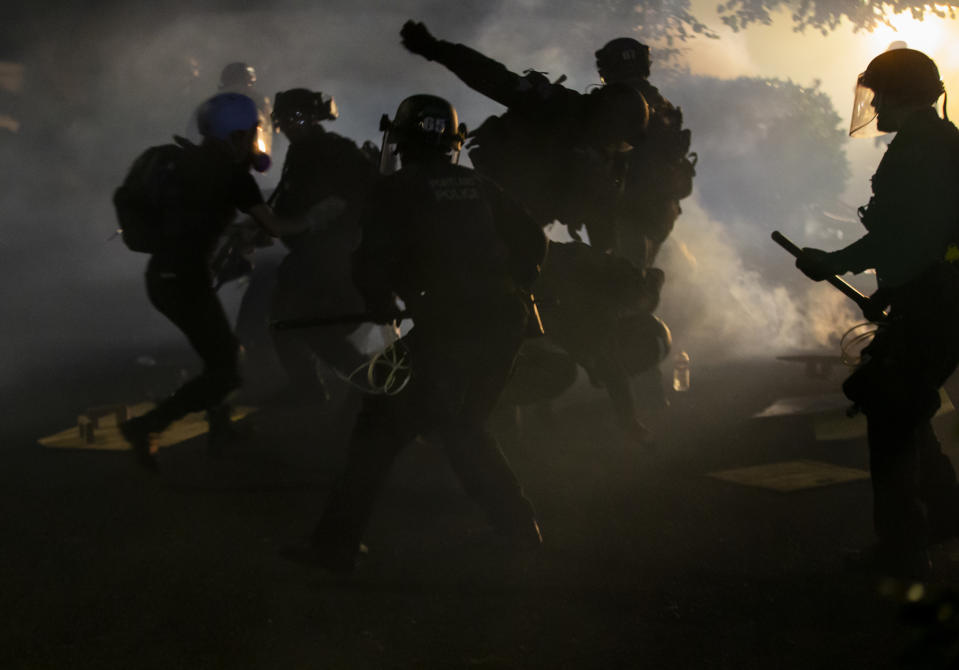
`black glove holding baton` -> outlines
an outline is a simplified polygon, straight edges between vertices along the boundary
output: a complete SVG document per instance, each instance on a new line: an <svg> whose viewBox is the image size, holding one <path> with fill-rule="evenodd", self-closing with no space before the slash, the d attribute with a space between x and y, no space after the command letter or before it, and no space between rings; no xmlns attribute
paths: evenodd
<svg viewBox="0 0 959 670"><path fill-rule="evenodd" d="M837 275L845 271L836 261L834 254L818 249L808 247L800 248L778 231L774 231L771 236L773 240L796 258L795 266L813 281L827 281L858 305L867 319L878 323L886 318L885 309L888 304L882 289L878 290L871 296L867 296Z"/></svg>

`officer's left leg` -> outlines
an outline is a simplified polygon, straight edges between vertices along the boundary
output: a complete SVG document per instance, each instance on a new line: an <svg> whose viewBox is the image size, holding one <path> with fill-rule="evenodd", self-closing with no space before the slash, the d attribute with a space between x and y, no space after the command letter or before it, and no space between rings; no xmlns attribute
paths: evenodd
<svg viewBox="0 0 959 670"><path fill-rule="evenodd" d="M486 421L508 378L516 348L514 341L509 337L499 337L492 333L485 339L487 347L460 370L461 402L439 420L439 431L451 466L467 492L484 510L495 528L520 546L538 546L542 541L532 505L525 496L513 472L495 439L486 428Z"/></svg>
<svg viewBox="0 0 959 670"><path fill-rule="evenodd" d="M914 438L914 426L905 424L896 416L869 416L868 431L875 531L879 542L880 558L888 569L908 577L911 570L925 561L925 549L927 542L926 517L919 495L919 457Z"/></svg>
<svg viewBox="0 0 959 670"><path fill-rule="evenodd" d="M487 515L495 529L519 545L534 547L539 545L542 541L532 504L525 496L519 483L494 437L480 425L448 425L441 432L447 456L451 466L469 496L477 502Z"/></svg>
<svg viewBox="0 0 959 670"><path fill-rule="evenodd" d="M923 486L926 475L923 471L923 460L929 461L933 451L928 439L932 435L929 423L939 405L939 397L935 387L921 382L912 369L895 367L896 360L878 356L861 367L847 382L847 387L857 386L860 392L858 399L866 412L871 474L874 497L874 519L881 560L892 574L903 577L922 578L928 570L929 564L927 550L931 529ZM867 378L871 383L865 387L861 382ZM858 377L860 384L849 384Z"/></svg>
<svg viewBox="0 0 959 670"><path fill-rule="evenodd" d="M385 486L396 456L426 425L427 411L418 387L411 382L410 388L397 396L367 396L356 420L350 440L347 465L335 484L307 549L309 561L336 572L348 572L352 570L360 550L361 540L373 511L376 500Z"/></svg>
<svg viewBox="0 0 959 670"><path fill-rule="evenodd" d="M945 541L956 536L959 529L959 488L955 471L949 458L943 452L930 422L926 421L916 430L915 439L917 444L919 463L919 494L926 508L930 543Z"/></svg>

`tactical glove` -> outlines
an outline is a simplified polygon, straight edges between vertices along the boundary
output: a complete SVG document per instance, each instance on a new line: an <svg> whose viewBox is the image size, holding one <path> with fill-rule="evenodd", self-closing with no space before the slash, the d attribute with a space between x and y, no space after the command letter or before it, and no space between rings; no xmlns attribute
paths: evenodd
<svg viewBox="0 0 959 670"><path fill-rule="evenodd" d="M416 22L409 20L403 26L400 33L403 46L411 52L422 56L429 60L434 60L438 54L439 41L431 34L422 22Z"/></svg>
<svg viewBox="0 0 959 670"><path fill-rule="evenodd" d="M862 311L865 318L872 322L877 323L884 321L887 316L885 310L889 305L890 299L889 290L885 288L880 288L871 295L868 300L862 307Z"/></svg>
<svg viewBox="0 0 959 670"><path fill-rule="evenodd" d="M797 258L795 264L798 269L803 272L806 276L815 281L822 281L831 276L844 273L845 270L839 266L833 253L828 252L818 249L808 247L804 247L801 254Z"/></svg>

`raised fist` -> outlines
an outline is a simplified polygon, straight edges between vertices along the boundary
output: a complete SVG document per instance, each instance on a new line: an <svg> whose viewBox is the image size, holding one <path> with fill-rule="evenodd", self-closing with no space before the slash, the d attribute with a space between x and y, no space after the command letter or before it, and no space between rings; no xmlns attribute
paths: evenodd
<svg viewBox="0 0 959 670"><path fill-rule="evenodd" d="M430 60L434 60L439 42L429 31L423 23L408 20L403 26L400 32L402 44L406 48L411 52L422 56Z"/></svg>

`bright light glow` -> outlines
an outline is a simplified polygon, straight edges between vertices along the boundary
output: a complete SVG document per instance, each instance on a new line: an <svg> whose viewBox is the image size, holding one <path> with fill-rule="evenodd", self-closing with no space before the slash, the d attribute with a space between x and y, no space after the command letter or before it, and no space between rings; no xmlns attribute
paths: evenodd
<svg viewBox="0 0 959 670"><path fill-rule="evenodd" d="M16 134L20 127L20 122L16 119L8 115L0 114L0 129L4 129Z"/></svg>
<svg viewBox="0 0 959 670"><path fill-rule="evenodd" d="M908 47L921 51L934 58L938 49L942 46L946 35L945 22L950 19L943 19L927 13L925 19L921 21L914 19L909 13L886 16L893 27L883 25L875 29L870 35L869 41L871 50L877 54L883 51L893 42L905 42Z"/></svg>
<svg viewBox="0 0 959 670"><path fill-rule="evenodd" d="M257 148L260 153L266 153L266 146L264 141L261 137L257 139Z"/></svg>
<svg viewBox="0 0 959 670"><path fill-rule="evenodd" d="M6 62L0 61L0 90L7 91L13 93L20 93L23 82L24 69L22 64L11 62Z"/></svg>
<svg viewBox="0 0 959 670"><path fill-rule="evenodd" d="M959 83L956 79L956 74L959 69L959 19L942 18L927 13L924 21L916 21L909 13L887 16L897 31L883 25L868 36L869 53L864 55L868 60L886 50L892 42L905 42L908 47L924 52L936 62L948 93L959 89ZM955 112L955 103L951 101L951 109Z"/></svg>
<svg viewBox="0 0 959 670"><path fill-rule="evenodd" d="M916 603L923 599L925 595L925 586L921 583L914 583L907 589L906 597L909 602Z"/></svg>

